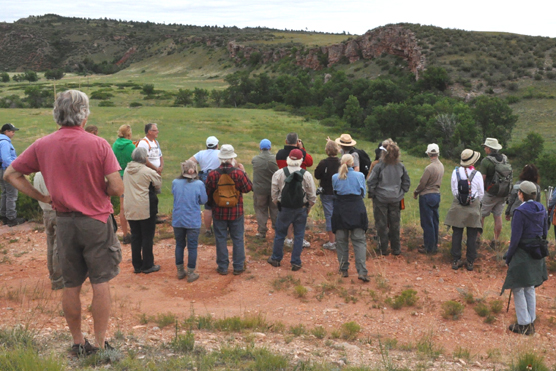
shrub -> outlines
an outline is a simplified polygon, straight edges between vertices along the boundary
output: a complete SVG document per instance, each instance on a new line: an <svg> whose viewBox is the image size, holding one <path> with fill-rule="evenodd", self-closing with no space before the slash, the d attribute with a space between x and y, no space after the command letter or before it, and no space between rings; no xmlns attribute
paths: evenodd
<svg viewBox="0 0 556 371"><path fill-rule="evenodd" d="M101 107L115 107L115 106L114 102L110 101L101 101L98 106Z"/></svg>
<svg viewBox="0 0 556 371"><path fill-rule="evenodd" d="M298 324L300 325L292 326L290 327L290 331L293 335L298 336L300 336L306 333L306 332L305 328L303 324Z"/></svg>
<svg viewBox="0 0 556 371"><path fill-rule="evenodd" d="M353 321L349 321L351 322L344 323L341 327L340 331L341 333L341 337L346 340L354 340L357 338L357 334L361 331L361 326L355 322Z"/></svg>
<svg viewBox="0 0 556 371"><path fill-rule="evenodd" d="M489 309L486 304L482 303L479 303L474 309L477 314L482 317L486 317L489 313L490 312Z"/></svg>
<svg viewBox="0 0 556 371"><path fill-rule="evenodd" d="M510 371L527 371L531 370L538 371L549 371L549 369L544 362L544 358L541 356L531 352L527 352L519 354L515 362L510 367Z"/></svg>
<svg viewBox="0 0 556 371"><path fill-rule="evenodd" d="M458 302L449 300L451 301L447 301L442 304L442 314L443 318L457 320L463 312L464 309L464 305Z"/></svg>
<svg viewBox="0 0 556 371"><path fill-rule="evenodd" d="M405 306L412 306L416 303L418 299L416 291L412 289L408 289L403 291L400 295L396 296L393 300L390 298L387 299L387 303L391 305L395 309L399 309Z"/></svg>
<svg viewBox="0 0 556 371"><path fill-rule="evenodd" d="M315 336L318 339L323 339L326 335L327 333L323 326L317 326L311 330L311 334Z"/></svg>
<svg viewBox="0 0 556 371"><path fill-rule="evenodd" d="M504 303L500 300L495 300L491 302L490 303L490 309L492 313L497 314L501 312L503 308Z"/></svg>
<svg viewBox="0 0 556 371"><path fill-rule="evenodd" d="M174 338L170 344L172 349L177 352L183 352L183 353L191 351L194 349L195 340L193 332L187 331L186 335L179 335Z"/></svg>
<svg viewBox="0 0 556 371"><path fill-rule="evenodd" d="M294 288L294 293L297 298L304 298L306 295L308 291L304 286L300 285L296 285Z"/></svg>
<svg viewBox="0 0 556 371"><path fill-rule="evenodd" d="M163 328L169 325L170 325L174 324L176 320L176 316L173 313L169 312L165 314L158 314L155 321L158 327L162 329Z"/></svg>
<svg viewBox="0 0 556 371"><path fill-rule="evenodd" d="M513 82L508 85L508 89L511 91L517 91L519 87L518 83Z"/></svg>
<svg viewBox="0 0 556 371"><path fill-rule="evenodd" d="M93 92L92 92L90 96L90 99L101 100L106 100L111 98L115 96L114 95L110 93L105 91L98 90Z"/></svg>
<svg viewBox="0 0 556 371"><path fill-rule="evenodd" d="M139 102L131 102L129 106L132 108L136 107L140 107L144 105L143 104Z"/></svg>

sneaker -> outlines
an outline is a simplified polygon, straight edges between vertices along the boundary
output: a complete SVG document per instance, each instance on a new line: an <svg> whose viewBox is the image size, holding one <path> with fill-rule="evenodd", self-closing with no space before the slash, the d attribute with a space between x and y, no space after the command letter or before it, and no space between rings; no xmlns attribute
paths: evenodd
<svg viewBox="0 0 556 371"><path fill-rule="evenodd" d="M160 270L160 266L158 265L154 265L150 268L145 270L142 270L142 273L147 274L159 271Z"/></svg>
<svg viewBox="0 0 556 371"><path fill-rule="evenodd" d="M206 230L205 232L205 236L208 237L212 237L214 233L213 232L212 226L211 228Z"/></svg>
<svg viewBox="0 0 556 371"><path fill-rule="evenodd" d="M293 247L293 239L289 239L287 237L284 241L284 246L291 247Z"/></svg>
<svg viewBox="0 0 556 371"><path fill-rule="evenodd" d="M418 250L419 253L423 254L427 254L427 249L426 251L425 247L419 247Z"/></svg>
<svg viewBox="0 0 556 371"><path fill-rule="evenodd" d="M336 250L336 243L334 242L325 242L327 243L323 244L323 248L329 250Z"/></svg>
<svg viewBox="0 0 556 371"><path fill-rule="evenodd" d="M358 279L364 282L365 283L369 282L371 280L367 277L369 276L364 275L366 276L358 276Z"/></svg>
<svg viewBox="0 0 556 371"><path fill-rule="evenodd" d="M216 271L218 274L223 275L227 275L228 273L228 271L220 268L217 268Z"/></svg>
<svg viewBox="0 0 556 371"><path fill-rule="evenodd" d="M377 249L374 250L377 255L379 256L383 255L381 256L388 256L390 253L387 251L382 251L382 250L377 248Z"/></svg>
<svg viewBox="0 0 556 371"><path fill-rule="evenodd" d="M136 274L142 273L141 269L135 269L135 267L133 273Z"/></svg>
<svg viewBox="0 0 556 371"><path fill-rule="evenodd" d="M397 256L401 255L401 250L397 250L399 251L392 251L392 255Z"/></svg>
<svg viewBox="0 0 556 371"><path fill-rule="evenodd" d="M158 224L162 224L165 223L165 219L160 218L162 217L157 216L156 218L156 222L154 223Z"/></svg>
<svg viewBox="0 0 556 371"><path fill-rule="evenodd" d="M302 267L302 265L292 264L291 266L291 270L293 271L297 271L301 269Z"/></svg>
<svg viewBox="0 0 556 371"><path fill-rule="evenodd" d="M454 260L452 264L452 269L454 270L458 270L463 264L461 260Z"/></svg>
<svg viewBox="0 0 556 371"><path fill-rule="evenodd" d="M309 242L304 239L303 242L303 248L308 248L312 245L309 244L311 243Z"/></svg>
<svg viewBox="0 0 556 371"><path fill-rule="evenodd" d="M474 265L474 263L472 262L468 262L467 261L466 266L467 271L473 271Z"/></svg>
<svg viewBox="0 0 556 371"><path fill-rule="evenodd" d="M275 267L280 267L280 261L278 261L271 258L273 257L269 257L267 261L269 264Z"/></svg>
<svg viewBox="0 0 556 371"><path fill-rule="evenodd" d="M73 344L71 350L72 355L79 357L89 356L98 352L99 348L93 346L89 343L87 339L85 339L85 343L83 344Z"/></svg>
<svg viewBox="0 0 556 371"><path fill-rule="evenodd" d="M130 233L126 234L123 238L122 242L124 243L122 244L130 244L131 242L131 234Z"/></svg>
<svg viewBox="0 0 556 371"><path fill-rule="evenodd" d="M262 239L266 239L266 234L264 234L257 232L255 236L255 238Z"/></svg>
<svg viewBox="0 0 556 371"><path fill-rule="evenodd" d="M345 271L341 271L339 272L342 277L347 278L348 276L348 272L347 270Z"/></svg>
<svg viewBox="0 0 556 371"><path fill-rule="evenodd" d="M7 217L3 216L1 218L0 216L0 220L3 224L7 224L9 219Z"/></svg>
<svg viewBox="0 0 556 371"><path fill-rule="evenodd" d="M244 271L245 273L245 269L244 268L240 270L235 270L234 268L233 273L233 275L239 275L243 273Z"/></svg>
<svg viewBox="0 0 556 371"><path fill-rule="evenodd" d="M524 325L520 325L516 323L509 325L509 330L515 333L521 334L524 335L533 335L535 332L534 325L532 324Z"/></svg>
<svg viewBox="0 0 556 371"><path fill-rule="evenodd" d="M8 219L7 223L4 223L10 227L13 227L22 224L26 222L26 219L22 218L16 218L12 219Z"/></svg>

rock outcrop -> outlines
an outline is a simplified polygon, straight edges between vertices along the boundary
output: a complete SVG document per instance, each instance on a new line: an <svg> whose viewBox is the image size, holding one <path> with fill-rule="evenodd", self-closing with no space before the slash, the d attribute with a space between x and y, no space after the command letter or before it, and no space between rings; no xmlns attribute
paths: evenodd
<svg viewBox="0 0 556 371"><path fill-rule="evenodd" d="M418 77L420 71L424 70L426 62L425 58L422 54L415 35L413 32L398 25L392 25L377 28L369 31L362 36L337 44L310 49L306 51L296 51L295 60L297 65L317 70L327 67L322 63L328 61L327 66L346 62L353 63L362 59L370 60L385 54L395 55L407 60L409 69ZM243 58L248 59L255 52L261 53L263 63L273 62L291 55L290 49L280 48L264 50L254 47L241 45L232 40L228 45L229 56L239 62Z"/></svg>

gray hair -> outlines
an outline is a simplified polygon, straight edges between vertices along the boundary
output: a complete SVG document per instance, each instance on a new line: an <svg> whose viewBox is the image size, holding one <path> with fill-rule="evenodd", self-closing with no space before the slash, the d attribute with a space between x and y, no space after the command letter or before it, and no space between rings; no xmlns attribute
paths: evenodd
<svg viewBox="0 0 556 371"><path fill-rule="evenodd" d="M294 160L289 157L287 157L286 160L288 166L293 167L300 167L303 162L303 158L302 158L298 160Z"/></svg>
<svg viewBox="0 0 556 371"><path fill-rule="evenodd" d="M292 132L288 134L287 133L286 140L287 144L292 145L296 145L298 141L298 134L293 132Z"/></svg>
<svg viewBox="0 0 556 371"><path fill-rule="evenodd" d="M146 149L142 147L139 147L132 151L131 157L132 161L134 161L142 164L146 164L148 154L147 149Z"/></svg>
<svg viewBox="0 0 556 371"><path fill-rule="evenodd" d="M80 126L90 113L88 96L84 93L78 90L69 90L59 93L58 93L54 104L53 115L54 119L58 125L65 126Z"/></svg>
<svg viewBox="0 0 556 371"><path fill-rule="evenodd" d="M233 165L235 159L234 158L222 159L221 157L220 162L222 164L229 164Z"/></svg>

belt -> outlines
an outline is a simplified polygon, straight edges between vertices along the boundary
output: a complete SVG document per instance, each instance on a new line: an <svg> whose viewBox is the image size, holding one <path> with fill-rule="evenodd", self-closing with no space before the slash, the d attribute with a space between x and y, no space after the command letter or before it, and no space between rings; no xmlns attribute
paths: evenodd
<svg viewBox="0 0 556 371"><path fill-rule="evenodd" d="M56 211L57 218L58 217L84 217L87 216L80 212L62 212Z"/></svg>

